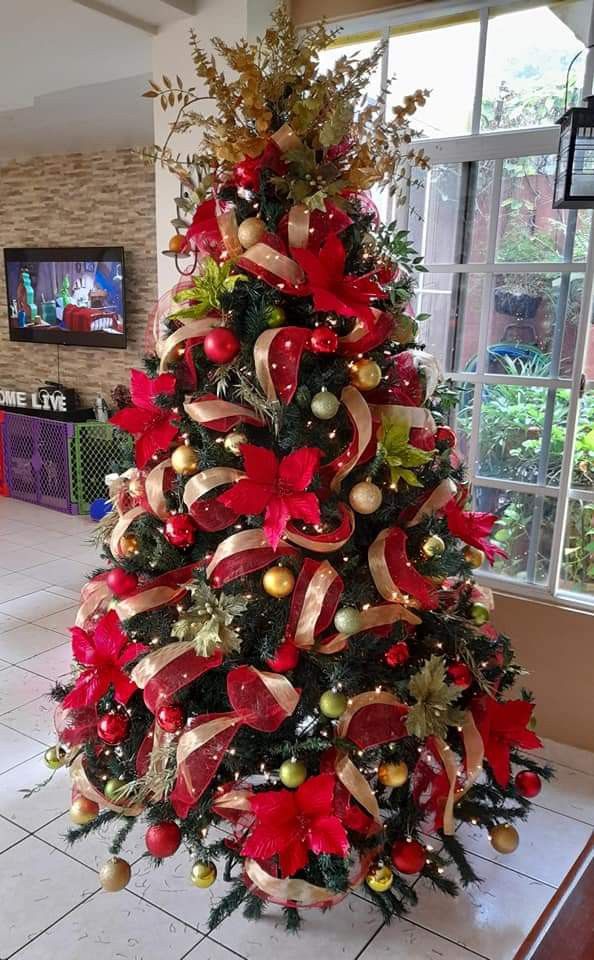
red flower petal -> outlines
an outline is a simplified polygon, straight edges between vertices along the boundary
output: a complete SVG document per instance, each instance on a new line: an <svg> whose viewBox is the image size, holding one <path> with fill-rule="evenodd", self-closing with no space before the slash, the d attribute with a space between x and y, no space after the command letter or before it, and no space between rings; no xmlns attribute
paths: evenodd
<svg viewBox="0 0 594 960"><path fill-rule="evenodd" d="M281 852L279 857L281 872L284 877L293 876L306 866L308 861L307 847L301 839L293 835L289 846Z"/></svg>
<svg viewBox="0 0 594 960"><path fill-rule="evenodd" d="M244 467L249 479L264 484L273 484L276 480L278 472L278 462L274 453L267 448L250 444L242 444L240 448L243 459Z"/></svg>
<svg viewBox="0 0 594 960"><path fill-rule="evenodd" d="M346 252L343 244L336 234L330 234L325 241L320 250L319 258L329 275L334 279L341 279L344 274L344 268L346 256Z"/></svg>
<svg viewBox="0 0 594 960"><path fill-rule="evenodd" d="M95 648L100 657L103 662L111 662L116 665L119 653L128 641L127 636L122 627L119 618L113 609L111 610L98 621L94 629L93 639Z"/></svg>
<svg viewBox="0 0 594 960"><path fill-rule="evenodd" d="M292 494L285 498L285 502L291 518L300 519L306 523L314 525L320 523L320 506L316 495L312 492L308 493L300 493Z"/></svg>
<svg viewBox="0 0 594 960"><path fill-rule="evenodd" d="M82 664L89 665L94 665L97 659L95 648L92 637L85 631L78 627L74 626L70 630L72 638L72 651L74 659Z"/></svg>
<svg viewBox="0 0 594 960"><path fill-rule="evenodd" d="M503 787L507 786L509 782L510 772L510 747L503 740L497 739L490 739L488 747L485 756L491 767L494 776L498 784Z"/></svg>
<svg viewBox="0 0 594 960"><path fill-rule="evenodd" d="M83 672L77 679L75 686L71 692L66 696L62 702L63 707L69 709L92 705L98 702L107 691L109 687L109 676L103 671L91 669Z"/></svg>
<svg viewBox="0 0 594 960"><path fill-rule="evenodd" d="M308 778L296 791L296 802L301 813L312 817L331 815L333 807L333 797L336 780L334 774L328 773Z"/></svg>
<svg viewBox="0 0 594 960"><path fill-rule="evenodd" d="M325 289L330 285L330 277L321 260L310 250L302 248L291 248L291 257L299 264L313 286L319 287Z"/></svg>
<svg viewBox="0 0 594 960"><path fill-rule="evenodd" d="M311 849L315 854L324 853L345 856L349 848L348 837L342 824L337 816L323 816L315 818L311 823L308 832L308 841Z"/></svg>
<svg viewBox="0 0 594 960"><path fill-rule="evenodd" d="M291 515L288 505L288 498L274 496L270 500L266 508L265 517L263 527L266 537L271 546L276 549L285 530L287 522Z"/></svg>
<svg viewBox="0 0 594 960"><path fill-rule="evenodd" d="M153 456L155 454L168 450L173 440L177 435L178 432L175 426L164 419L161 423L149 428L136 442L135 447L135 457L137 465L140 469L144 468Z"/></svg>
<svg viewBox="0 0 594 960"><path fill-rule="evenodd" d="M118 665L122 667L144 653L149 651L149 647L145 644L141 643L129 643L120 654L117 661Z"/></svg>
<svg viewBox="0 0 594 960"><path fill-rule="evenodd" d="M218 496L217 500L229 509L233 510L236 514L251 515L256 515L263 512L274 493L273 487L269 486L244 478L235 483L226 491Z"/></svg>
<svg viewBox="0 0 594 960"><path fill-rule="evenodd" d="M127 703L130 698L138 689L135 683L123 672L118 673L114 672L111 679L114 687L114 695L117 702L124 705Z"/></svg>
<svg viewBox="0 0 594 960"><path fill-rule="evenodd" d="M281 460L278 471L279 480L292 490L301 491L306 490L311 483L320 461L321 451L317 448L306 447L297 450L286 456Z"/></svg>
<svg viewBox="0 0 594 960"><path fill-rule="evenodd" d="M133 435L138 435L143 433L155 420L155 415L153 410L146 410L136 407L127 407L117 412L110 418L110 423L114 424L120 428Z"/></svg>
<svg viewBox="0 0 594 960"><path fill-rule="evenodd" d="M139 369L132 369L130 375L130 390L132 401L136 407L140 407L144 409L153 410L152 380L148 375Z"/></svg>

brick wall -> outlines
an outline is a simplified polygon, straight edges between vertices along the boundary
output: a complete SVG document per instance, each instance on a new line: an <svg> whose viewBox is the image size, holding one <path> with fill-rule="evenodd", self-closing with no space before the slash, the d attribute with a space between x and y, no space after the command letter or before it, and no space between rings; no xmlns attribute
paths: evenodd
<svg viewBox="0 0 594 960"><path fill-rule="evenodd" d="M0 167L0 247L39 246L124 246L126 261L126 290L128 350L24 344L9 342L4 268L0 268L0 386L33 390L49 377L79 390L83 402L91 404L99 391L108 399L111 389L119 383L128 383L128 371L142 355L147 315L157 295L156 269L154 172L127 150L111 152L41 157Z"/></svg>

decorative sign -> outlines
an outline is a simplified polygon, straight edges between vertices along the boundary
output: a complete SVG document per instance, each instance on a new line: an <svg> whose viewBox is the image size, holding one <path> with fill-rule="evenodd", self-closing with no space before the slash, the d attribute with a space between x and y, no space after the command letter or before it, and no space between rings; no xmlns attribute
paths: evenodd
<svg viewBox="0 0 594 960"><path fill-rule="evenodd" d="M56 413L67 413L67 396L59 389L50 389L43 387L34 392L29 393L22 391L0 387L0 407L5 406L41 410Z"/></svg>

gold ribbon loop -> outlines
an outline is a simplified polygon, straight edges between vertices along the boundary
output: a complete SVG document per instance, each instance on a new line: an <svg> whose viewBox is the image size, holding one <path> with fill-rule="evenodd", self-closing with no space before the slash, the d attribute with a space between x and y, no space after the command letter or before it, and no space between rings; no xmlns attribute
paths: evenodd
<svg viewBox="0 0 594 960"><path fill-rule="evenodd" d="M402 603L405 598L395 583L388 568L385 557L385 548L386 542L391 532L391 527L380 532L368 549L368 564L376 589L384 599L391 602Z"/></svg>
<svg viewBox="0 0 594 960"><path fill-rule="evenodd" d="M337 458L340 465L331 483L331 488L335 493L339 490L343 480L357 465L361 457L371 441L373 429L373 423L370 408L360 392L354 386L346 386L341 393L341 400L346 408L355 428L355 435L356 445L352 455L347 459L346 454L343 462L341 463L342 458Z"/></svg>
<svg viewBox="0 0 594 960"><path fill-rule="evenodd" d="M307 587L293 638L294 645L302 649L312 648L315 641L315 627L323 607L326 596L330 588L339 576L336 571L328 561L324 560L313 575Z"/></svg>
<svg viewBox="0 0 594 960"><path fill-rule="evenodd" d="M376 796L363 775L346 754L340 754L335 765L335 769L338 779L360 805L367 811L377 824L382 824L381 815Z"/></svg>
<svg viewBox="0 0 594 960"><path fill-rule="evenodd" d="M309 239L310 213L307 207L302 204L297 204L291 207L288 217L288 243L290 248L307 248Z"/></svg>
<svg viewBox="0 0 594 960"><path fill-rule="evenodd" d="M115 610L120 620L126 620L141 613L149 611L177 602L186 593L186 587L159 586L143 590L135 595L120 601L116 606Z"/></svg>
<svg viewBox="0 0 594 960"><path fill-rule="evenodd" d="M105 795L94 786L89 779L84 766L82 754L79 754L72 763L69 769L72 784L75 791L86 798L95 802L102 808L106 808L114 812L127 816L138 816L144 808L142 804L136 804L124 805L111 802L106 799Z"/></svg>
<svg viewBox="0 0 594 960"><path fill-rule="evenodd" d="M165 500L164 491L165 474L167 469L171 467L171 459L166 459L153 468L146 477L145 482L145 494L149 505L154 514L163 519L168 515L168 511Z"/></svg>
<svg viewBox="0 0 594 960"><path fill-rule="evenodd" d="M267 243L260 241L245 251L238 261L238 265L250 270L254 265L258 268L264 270L293 287L297 287L305 283L305 277L301 268L296 262L285 255L280 253Z"/></svg>
<svg viewBox="0 0 594 960"><path fill-rule="evenodd" d="M168 369L169 365L179 357L178 347L187 340L198 338L202 338L212 329L222 324L222 318L213 315L209 315L185 324L171 334L164 340L158 341L156 346L157 352L160 357L160 372L162 373Z"/></svg>
<svg viewBox="0 0 594 960"><path fill-rule="evenodd" d="M186 485L183 496L184 504L190 509L195 502L217 487L233 483L245 477L245 473L237 469L222 467L214 467L200 472L189 479Z"/></svg>
<svg viewBox="0 0 594 960"><path fill-rule="evenodd" d="M235 258L241 255L243 249L238 237L238 228L235 211L232 207L225 212L218 214L217 220L222 239L228 254L231 258Z"/></svg>
<svg viewBox="0 0 594 960"><path fill-rule="evenodd" d="M229 418L237 418L243 421L252 422L263 424L262 418L251 408L220 399L202 399L184 403L184 409L186 413L193 421L204 425Z"/></svg>
<svg viewBox="0 0 594 960"><path fill-rule="evenodd" d="M361 626L357 633L372 632L376 628L390 625L398 621L403 620L412 625L419 625L422 621L410 610L398 603L373 605L360 612ZM337 633L328 643L323 643L318 652L326 654L331 654L342 651L354 634Z"/></svg>
<svg viewBox="0 0 594 960"><path fill-rule="evenodd" d="M123 537L130 526L135 520L146 513L143 507L137 506L123 514L118 520L111 533L110 540L110 550L115 559L123 559L124 555L121 550L120 545L121 538Z"/></svg>
<svg viewBox="0 0 594 960"><path fill-rule="evenodd" d="M435 488L430 495L421 505L412 518L406 525L410 527L414 526L421 522L425 517L437 512L445 506L457 493L457 487L454 481L450 478L445 478Z"/></svg>
<svg viewBox="0 0 594 960"><path fill-rule="evenodd" d="M255 372L259 382L266 395L267 399L272 402L279 400L273 380L271 375L269 361L269 352L273 342L278 335L283 333L282 328L268 330L259 335L254 345L253 351Z"/></svg>
<svg viewBox="0 0 594 960"><path fill-rule="evenodd" d="M298 148L302 142L299 137L288 123L284 123L270 138L276 145L282 153L288 152L290 150Z"/></svg>

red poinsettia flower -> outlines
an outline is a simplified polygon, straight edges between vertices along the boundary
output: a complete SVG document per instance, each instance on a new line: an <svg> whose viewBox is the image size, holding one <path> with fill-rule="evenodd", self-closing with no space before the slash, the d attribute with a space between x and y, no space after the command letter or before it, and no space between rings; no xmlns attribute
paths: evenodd
<svg viewBox="0 0 594 960"><path fill-rule="evenodd" d="M497 701L485 695L472 700L470 707L473 717L483 741L486 759L490 765L494 776L498 784L504 788L508 785L510 774L510 751L514 746L529 750L543 746L536 734L526 728L534 708L533 704L525 700Z"/></svg>
<svg viewBox="0 0 594 960"><path fill-rule="evenodd" d="M140 370L131 370L131 395L134 406L116 412L109 420L135 437L135 456L137 466L142 469L156 453L168 450L178 431L171 421L171 411L158 406L154 401L158 395L174 395L176 380L174 374L161 374L153 380Z"/></svg>
<svg viewBox="0 0 594 960"><path fill-rule="evenodd" d="M358 317L364 322L373 323L374 319L370 304L373 299L384 296L382 289L370 274L362 276L344 275L346 252L341 240L334 233L327 237L318 254L304 248L291 248L291 255L300 265L307 277L307 292L312 295L315 310L334 312L341 316Z"/></svg>
<svg viewBox="0 0 594 960"><path fill-rule="evenodd" d="M505 551L491 543L487 538L490 534L498 515L491 513L467 511L463 510L453 498L444 508L444 513L449 530L452 535L459 538L465 543L476 547L484 552L491 565L497 556L507 557Z"/></svg>
<svg viewBox="0 0 594 960"><path fill-rule="evenodd" d="M137 689L136 685L124 671L124 666L149 649L145 644L128 642L128 638L115 611L110 611L97 622L92 634L78 627L71 628L73 655L76 661L86 667L78 677L72 691L67 695L62 704L66 708L77 708L97 703L113 685L115 700L124 705Z"/></svg>
<svg viewBox="0 0 594 960"><path fill-rule="evenodd" d="M254 827L241 850L242 855L260 860L267 860L278 854L282 876L293 876L307 864L309 850L317 854L324 853L345 856L349 848L348 838L344 827L334 810L334 791L336 780L335 775L327 773L309 778L296 790L266 791L253 795L250 801L255 817Z"/></svg>
<svg viewBox="0 0 594 960"><path fill-rule="evenodd" d="M320 520L320 509L317 497L313 492L305 493L318 467L321 451L316 448L302 448L279 460L271 450L250 444L242 444L241 448L246 476L217 498L225 506L241 515L256 515L265 511L264 532L271 546L276 549L289 519L296 518L310 524L317 524Z"/></svg>

